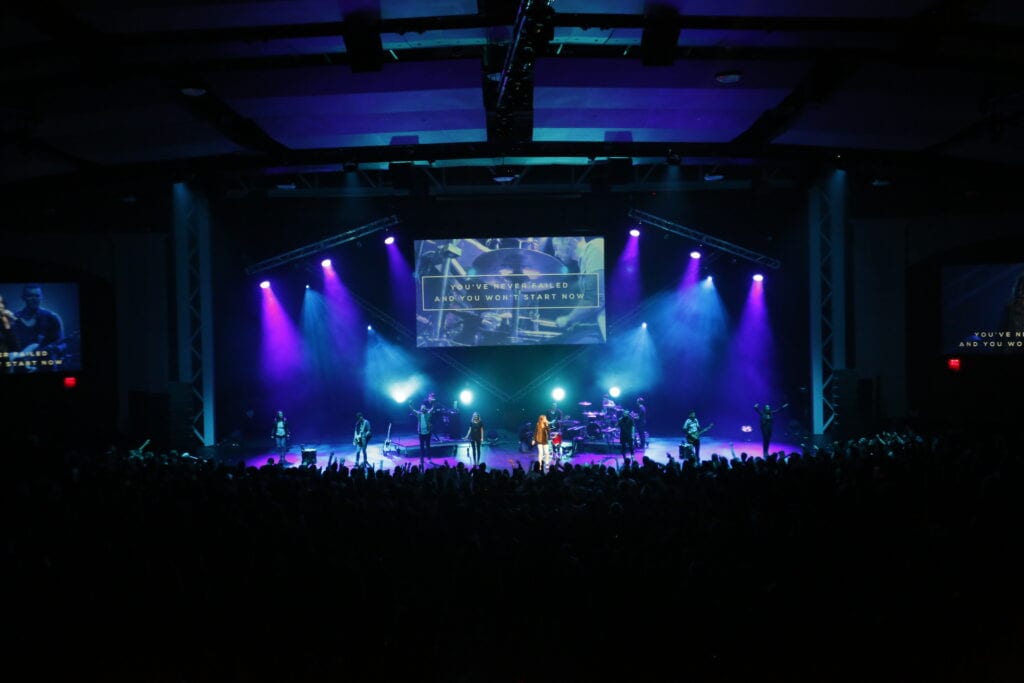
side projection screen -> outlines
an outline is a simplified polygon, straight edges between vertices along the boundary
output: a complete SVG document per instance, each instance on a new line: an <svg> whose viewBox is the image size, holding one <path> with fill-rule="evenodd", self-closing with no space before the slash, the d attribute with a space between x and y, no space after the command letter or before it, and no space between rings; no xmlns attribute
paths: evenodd
<svg viewBox="0 0 1024 683"><path fill-rule="evenodd" d="M1024 355L1024 263L986 264L944 267L942 273L943 352L947 354L985 354Z"/></svg>
<svg viewBox="0 0 1024 683"><path fill-rule="evenodd" d="M604 262L604 238L595 236L543 237L423 240L415 242L417 295L417 347L487 346L603 343L606 339Z"/></svg>
<svg viewBox="0 0 1024 683"><path fill-rule="evenodd" d="M82 369L79 333L79 293L77 283L16 282L12 283L0 283L0 374L40 374L78 371Z"/></svg>

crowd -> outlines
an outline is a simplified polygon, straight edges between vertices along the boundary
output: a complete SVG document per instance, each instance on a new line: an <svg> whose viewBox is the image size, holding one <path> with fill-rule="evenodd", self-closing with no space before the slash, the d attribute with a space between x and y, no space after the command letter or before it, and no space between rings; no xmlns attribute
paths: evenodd
<svg viewBox="0 0 1024 683"><path fill-rule="evenodd" d="M849 441L798 453L628 464L622 467L555 465L548 471L456 467L373 469L250 467L181 455L84 449L58 454L26 445L9 465L7 534L9 667L22 659L34 676L71 672L77 678L160 681L221 680L547 681L768 680L1018 680L1021 673L1021 447L996 436L924 436L907 432Z"/></svg>

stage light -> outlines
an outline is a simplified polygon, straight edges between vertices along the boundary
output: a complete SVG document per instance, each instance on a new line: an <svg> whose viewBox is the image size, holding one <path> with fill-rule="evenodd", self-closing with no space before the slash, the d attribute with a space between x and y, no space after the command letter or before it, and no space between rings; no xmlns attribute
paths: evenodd
<svg viewBox="0 0 1024 683"><path fill-rule="evenodd" d="M307 283L305 286L305 289L309 289L310 287L311 286Z"/></svg>
<svg viewBox="0 0 1024 683"><path fill-rule="evenodd" d="M333 265L331 259L327 258L322 260L320 265L324 268L329 268Z"/></svg>
<svg viewBox="0 0 1024 683"><path fill-rule="evenodd" d="M646 329L647 327L647 323L643 321L641 325L642 329Z"/></svg>
<svg viewBox="0 0 1024 683"><path fill-rule="evenodd" d="M473 393L467 389L460 392L459 397L459 401L464 405L468 405L472 403L473 397Z"/></svg>
<svg viewBox="0 0 1024 683"><path fill-rule="evenodd" d="M948 358L947 361L947 367L950 371L957 372L961 371L961 360L958 358Z"/></svg>
<svg viewBox="0 0 1024 683"><path fill-rule="evenodd" d="M557 386L552 392L552 397L555 401L559 401L563 400L565 396L565 392L563 388Z"/></svg>
<svg viewBox="0 0 1024 683"><path fill-rule="evenodd" d="M752 279L756 282L762 282L764 278L765 277L761 274L755 274Z"/></svg>
<svg viewBox="0 0 1024 683"><path fill-rule="evenodd" d="M269 289L271 285L270 281L265 280L261 282L260 281L259 287L262 289Z"/></svg>
<svg viewBox="0 0 1024 683"><path fill-rule="evenodd" d="M695 250L690 252L690 258L695 259L700 259L702 255L699 251Z"/></svg>
<svg viewBox="0 0 1024 683"><path fill-rule="evenodd" d="M393 388L390 392L390 396L396 403L403 404L407 402L411 394L403 389L397 388Z"/></svg>
<svg viewBox="0 0 1024 683"><path fill-rule="evenodd" d="M609 389L609 395L613 398L618 398L621 393L620 387L614 386Z"/></svg>
<svg viewBox="0 0 1024 683"><path fill-rule="evenodd" d="M635 228L634 228L629 231L629 234L633 237L639 237L640 233L639 229Z"/></svg>
<svg viewBox="0 0 1024 683"><path fill-rule="evenodd" d="M373 330L372 325L367 324L367 331L371 331Z"/></svg>
<svg viewBox="0 0 1024 683"><path fill-rule="evenodd" d="M705 284L709 286L713 283L713 278L710 274L705 279Z"/></svg>
<svg viewBox="0 0 1024 683"><path fill-rule="evenodd" d="M392 235L390 235L385 238L384 242L386 245L390 245L394 244L396 238Z"/></svg>
<svg viewBox="0 0 1024 683"><path fill-rule="evenodd" d="M63 383L64 387L68 389L75 388L77 385L77 378L74 376L67 376L63 378Z"/></svg>

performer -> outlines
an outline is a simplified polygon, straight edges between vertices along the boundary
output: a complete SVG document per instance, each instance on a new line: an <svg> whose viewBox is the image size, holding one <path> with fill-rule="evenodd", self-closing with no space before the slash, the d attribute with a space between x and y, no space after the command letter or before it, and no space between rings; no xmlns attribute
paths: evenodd
<svg viewBox="0 0 1024 683"><path fill-rule="evenodd" d="M700 438L703 433L696 415L695 411L690 411L688 418L684 423L683 428L687 442L692 447L697 461L700 462Z"/></svg>
<svg viewBox="0 0 1024 683"><path fill-rule="evenodd" d="M481 447L484 436L484 425L478 412L474 412L471 418L469 428L465 437L470 441L471 446L472 464L478 466L481 460Z"/></svg>
<svg viewBox="0 0 1024 683"><path fill-rule="evenodd" d="M629 458L632 459L634 455L634 421L632 415L629 411L623 411L618 420L618 426L620 433L620 444L624 461L628 452Z"/></svg>
<svg viewBox="0 0 1024 683"><path fill-rule="evenodd" d="M279 460L282 464L286 462L285 457L288 447L288 440L290 437L290 431L287 419L282 411L278 410L274 418L272 432L272 437L275 441L276 446L279 457Z"/></svg>
<svg viewBox="0 0 1024 683"><path fill-rule="evenodd" d="M557 402L553 402L548 410L546 414L549 422L552 428L553 429L557 430L557 426L563 417L563 413L558 407Z"/></svg>
<svg viewBox="0 0 1024 683"><path fill-rule="evenodd" d="M41 307L42 289L37 283L23 286L22 297L25 305L16 315L12 325L14 334L18 342L18 351L23 354L37 352L48 356L63 355L64 349L63 340L64 336L62 320L55 312ZM31 362L30 372L41 368L56 369L57 365L41 365Z"/></svg>
<svg viewBox="0 0 1024 683"><path fill-rule="evenodd" d="M1001 331L1012 332L1024 332L1024 272L1022 272L1016 281L1010 298L1004 307L1002 318L1000 324Z"/></svg>
<svg viewBox="0 0 1024 683"><path fill-rule="evenodd" d="M410 403L410 407L417 417L417 433L419 437L419 451L422 466L425 459L430 457L430 448L432 429L432 417L433 410L427 406L427 402L425 400L417 411Z"/></svg>
<svg viewBox="0 0 1024 683"><path fill-rule="evenodd" d="M355 465L359 467L360 455L362 453L363 465L368 465L367 452L367 446L371 436L371 426L369 420L365 418L361 412L357 412L354 433L353 445L357 448L355 460Z"/></svg>
<svg viewBox="0 0 1024 683"><path fill-rule="evenodd" d="M14 331L13 323L16 321L16 315L5 307L3 296L0 294L0 367L5 367L9 352L18 351L18 341Z"/></svg>
<svg viewBox="0 0 1024 683"><path fill-rule="evenodd" d="M538 418L534 432L533 444L538 448L538 461L542 472L547 470L551 455L550 438L550 427L546 414L541 414Z"/></svg>
<svg viewBox="0 0 1024 683"><path fill-rule="evenodd" d="M603 286L605 265L604 260L604 238L600 237L589 240L582 237L552 237L552 245L555 257L567 265L577 264L580 275L579 283L586 300L595 302L597 306L583 306L573 309L571 313L557 317L556 322L559 329L565 330L564 337L573 337L574 343L597 342L606 341L606 318ZM589 277L594 273L598 277Z"/></svg>
<svg viewBox="0 0 1024 683"><path fill-rule="evenodd" d="M647 443L647 435L646 431L647 423L647 411L644 398L639 396L636 400L636 426L640 449L645 451Z"/></svg>
<svg viewBox="0 0 1024 683"><path fill-rule="evenodd" d="M774 415L789 406L787 403L776 409L772 409L770 404L765 404L762 409L756 402L753 407L760 417L760 427L762 435L763 447L763 456L767 457L769 453L770 443L772 432Z"/></svg>

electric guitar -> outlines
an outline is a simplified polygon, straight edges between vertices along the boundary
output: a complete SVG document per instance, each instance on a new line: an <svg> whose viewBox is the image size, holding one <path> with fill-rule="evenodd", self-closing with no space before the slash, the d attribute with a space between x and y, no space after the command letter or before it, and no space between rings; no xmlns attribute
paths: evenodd
<svg viewBox="0 0 1024 683"><path fill-rule="evenodd" d="M390 450L391 446L390 433L391 435L392 424L389 422L386 438L384 442L383 448L383 452L386 453Z"/></svg>
<svg viewBox="0 0 1024 683"><path fill-rule="evenodd" d="M354 434L353 445L362 448L365 446L369 438L369 434L361 429L365 421L355 428Z"/></svg>
<svg viewBox="0 0 1024 683"><path fill-rule="evenodd" d="M700 430L695 433L687 433L685 437L688 443L695 444L700 438L704 434L710 430L715 426L714 423L710 423L709 425Z"/></svg>
<svg viewBox="0 0 1024 683"><path fill-rule="evenodd" d="M76 331L69 335L43 346L36 342L29 344L24 348L18 351L9 353L6 359L9 363L34 358L33 354L41 349L57 357L64 358L64 352L63 345L72 340L78 337L80 332ZM32 373L37 372L40 368L37 363L29 363L18 368L25 373Z"/></svg>

